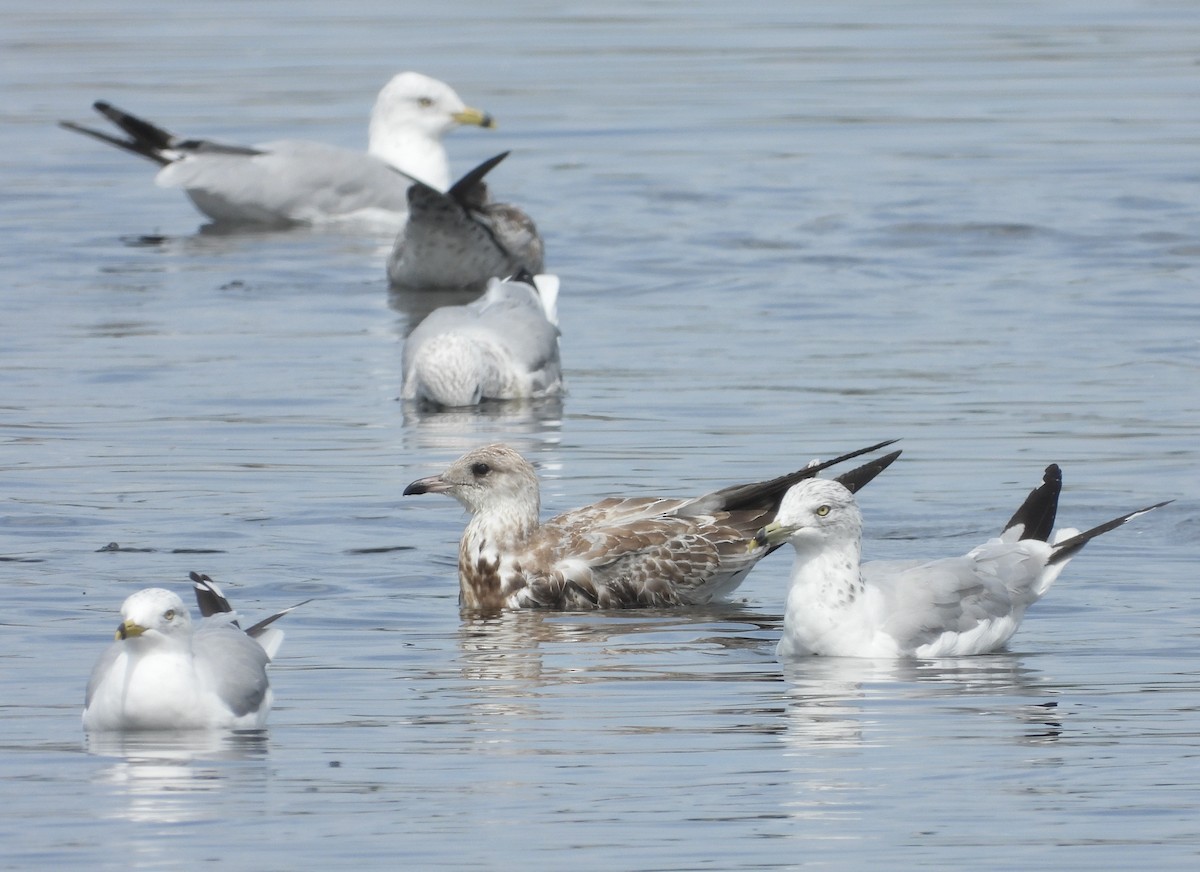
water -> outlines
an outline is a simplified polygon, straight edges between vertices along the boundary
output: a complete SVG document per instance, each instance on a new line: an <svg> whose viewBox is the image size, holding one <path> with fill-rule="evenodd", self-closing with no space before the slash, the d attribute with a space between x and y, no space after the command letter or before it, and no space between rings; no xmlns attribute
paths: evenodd
<svg viewBox="0 0 1200 872"><path fill-rule="evenodd" d="M4 501L0 517L2 867L191 868L215 859L235 868L380 867L677 869L927 867L1193 868L1200 848L1197 559L1200 553L1196 156L1199 22L1190 3L920 4L613 4L593 13L530 1L411 9L388 3L206 3L149 14L129 2L7 11L1 72L9 98L0 132L5 315L0 333ZM453 572L462 513L449 500L399 498L404 485L480 442L508 440L538 461L549 512L615 493L693 495L890 437L903 437L904 458L862 494L871 557L965 550L1003 521L1051 461L1065 468L1064 521L1081 527L1165 497L1178 502L1097 542L1076 560L1001 656L919 664L774 661L788 560L764 561L727 606L673 613L459 618ZM569 395L559 404L426 416L397 403L401 338L431 302L385 292L386 236L330 232L210 235L181 193L154 188L149 166L54 127L101 97L186 133L250 142L291 134L359 147L375 90L405 67L438 76L500 120L499 131L459 130L447 144L457 170L510 148L493 188L535 216L564 289L560 304ZM84 742L78 721L85 678L128 592L154 584L183 588L188 570L209 572L250 616L318 596L286 619L288 638L273 673L277 703L268 737Z"/></svg>

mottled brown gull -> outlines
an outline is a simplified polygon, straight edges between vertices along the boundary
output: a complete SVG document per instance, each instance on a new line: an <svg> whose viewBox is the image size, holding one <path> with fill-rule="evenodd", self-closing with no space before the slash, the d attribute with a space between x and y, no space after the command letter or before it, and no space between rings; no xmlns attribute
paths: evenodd
<svg viewBox="0 0 1200 872"><path fill-rule="evenodd" d="M88 732L155 730L260 729L265 725L273 699L266 668L284 639L281 631L269 625L293 609L284 610L242 631L228 602L209 577L193 574L197 598L205 618L195 626L180 596L164 588L147 588L130 595L123 604L115 642L108 647L95 664L86 691L83 725Z"/></svg>
<svg viewBox="0 0 1200 872"><path fill-rule="evenodd" d="M492 279L484 296L466 305L440 307L428 315L406 339L403 355L403 398L449 408L476 405L485 400L533 399L557 395L563 390L556 308L559 281L555 275L532 276L523 272L509 280Z"/></svg>
<svg viewBox="0 0 1200 872"><path fill-rule="evenodd" d="M60 122L62 126L147 158L162 166L155 179L160 187L182 187L199 210L219 224L283 225L360 218L399 224L407 208L407 191L413 178L441 190L450 184L450 172L441 137L460 124L493 127L491 116L467 106L449 85L412 71L395 75L378 94L370 119L368 149L365 153L304 140L279 140L248 147L180 137L100 100L93 107L127 136L123 138L71 122Z"/></svg>
<svg viewBox="0 0 1200 872"><path fill-rule="evenodd" d="M539 485L533 466L510 446L498 444L472 450L449 466L443 473L412 482L404 494L444 493L456 498L471 514L459 551L460 603L465 609L487 611L527 608L574 609L653 607L702 604L729 594L774 546L748 547L758 529L774 515L787 488L833 465L892 444L886 441L767 481L727 487L694 499L644 497L612 498L563 513L541 524ZM845 486L857 490L890 464L901 453L897 451L841 476Z"/></svg>
<svg viewBox="0 0 1200 872"><path fill-rule="evenodd" d="M534 275L543 271L545 247L532 219L518 207L509 204L492 202L483 177L509 154L504 152L484 162L466 174L444 193L428 185L414 183L408 193L408 217L395 242L387 263L389 282L398 287L435 290L481 288L492 278L508 276L524 271Z"/></svg>
<svg viewBox="0 0 1200 872"><path fill-rule="evenodd" d="M790 542L796 551L787 600L784 631L777 650L780 657L811 655L892 658L904 657L929 658L990 653L1003 647L1018 629L1027 608L1044 595L1073 556L1091 539L1167 503L1163 502L1126 514L1081 533L1073 529L1053 530L1062 480L1057 464L1046 468L1042 485L1034 489L998 536L959 557L927 561L861 563L862 516L850 491L833 480L811 480L798 483L785 496L776 518L755 537L758 548Z"/></svg>

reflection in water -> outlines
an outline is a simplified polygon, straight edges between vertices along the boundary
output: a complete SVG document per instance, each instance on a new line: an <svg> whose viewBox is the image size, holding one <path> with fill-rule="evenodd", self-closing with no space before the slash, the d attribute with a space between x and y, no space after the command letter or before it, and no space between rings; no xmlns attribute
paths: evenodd
<svg viewBox="0 0 1200 872"><path fill-rule="evenodd" d="M165 732L89 734L85 737L85 747L89 754L117 758L108 766L97 770L92 779L95 784L108 786L109 799L102 804L101 813L109 817L138 822L175 823L221 819L223 804L211 797L233 784L245 785L247 780L259 782L266 776L263 765L231 766L225 764L244 762L262 764L268 756L267 731L218 732L196 731L192 732Z"/></svg>
<svg viewBox="0 0 1200 872"><path fill-rule="evenodd" d="M489 732L489 741L496 741L494 733L519 730L522 724L543 719L542 700L566 693L587 708L619 686L637 696L632 684L648 688L663 682L746 682L746 672L736 669L727 676L713 670L711 657L727 658L729 650L762 646L763 631L775 632L758 614L735 605L719 604L684 610L642 610L611 613L566 613L532 610L509 611L486 617L465 615L459 630L459 675L465 682L467 720ZM563 685L588 686L595 690L562 691ZM687 722L680 729L690 729L695 725Z"/></svg>
<svg viewBox="0 0 1200 872"><path fill-rule="evenodd" d="M999 654L988 656L915 660L809 657L784 663L784 675L789 684L787 742L797 749L813 745L853 746L863 743L863 724L877 705L944 699L955 700L957 708L983 715L1000 714L1031 725L1034 729L1028 738L1045 739L1058 729L1053 702L1029 705L1024 698L1038 693L1037 672L1023 665L1015 655Z"/></svg>
<svg viewBox="0 0 1200 872"><path fill-rule="evenodd" d="M995 766L998 728L1000 744L1039 745L1054 742L1062 731L1055 700L1030 702L1029 697L1042 695L1038 673L1010 654L908 661L812 657L784 663L787 690L786 729L780 734L791 770L794 797L787 803L788 815L798 821L818 822L822 829L805 835L836 839L868 830L881 793L892 788L881 781L880 772L888 772L886 781L912 782L902 793L916 797L938 769L936 748L942 743L970 756L972 747L977 747L979 766Z"/></svg>
<svg viewBox="0 0 1200 872"><path fill-rule="evenodd" d="M527 399L486 402L468 409L437 409L416 401L404 401L405 447L414 451L431 451L452 453L458 455L481 445L502 440L524 454L535 454L549 446L558 445L561 440L563 409L562 396L535 400Z"/></svg>
<svg viewBox="0 0 1200 872"><path fill-rule="evenodd" d="M760 648L763 641L751 631L777 632L778 621L734 604L719 603L684 609L651 609L610 612L562 612L535 610L507 611L484 617L465 612L458 636L463 677L481 681L535 681L543 684L610 682L615 670L636 677L696 678L697 669L707 678L709 664L680 660L677 652L663 641L681 635L677 645L723 649ZM590 664L585 670L574 665L577 658ZM631 654L653 658L648 661L628 659ZM604 669L606 658L614 661L609 669ZM554 658L552 665L546 665L546 658Z"/></svg>

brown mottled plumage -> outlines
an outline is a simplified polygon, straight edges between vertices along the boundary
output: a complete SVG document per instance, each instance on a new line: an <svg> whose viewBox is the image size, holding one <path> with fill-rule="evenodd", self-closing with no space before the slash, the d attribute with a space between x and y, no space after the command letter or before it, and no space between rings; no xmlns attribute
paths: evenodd
<svg viewBox="0 0 1200 872"><path fill-rule="evenodd" d="M785 492L796 482L812 477L827 467L891 444L885 442L763 482L733 486L693 499L655 498L610 498L539 523L540 499L538 482L533 466L512 448L499 443L470 451L440 474L416 480L405 489L404 494L444 493L456 498L472 515L461 540L459 553L460 603L466 609L492 611L508 608L593 609L652 607L702 604L729 594L774 546L752 546L756 531L773 519ZM851 491L858 490L899 456L898 450L838 478Z"/></svg>

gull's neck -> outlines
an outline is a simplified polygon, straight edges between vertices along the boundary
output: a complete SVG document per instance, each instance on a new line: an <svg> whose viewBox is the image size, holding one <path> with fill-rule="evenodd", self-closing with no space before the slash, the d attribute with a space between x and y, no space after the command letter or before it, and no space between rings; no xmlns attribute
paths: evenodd
<svg viewBox="0 0 1200 872"><path fill-rule="evenodd" d="M370 126L368 153L409 175L440 191L445 191L450 185L448 160L443 146L439 139L430 136L422 130L412 129L396 130L373 120Z"/></svg>
<svg viewBox="0 0 1200 872"><path fill-rule="evenodd" d="M797 547L791 577L785 614L785 639L797 653L831 653L821 642L828 634L836 630L861 606L865 587L861 573L861 541L858 536L832 546L826 543L803 543Z"/></svg>
<svg viewBox="0 0 1200 872"><path fill-rule="evenodd" d="M525 584L520 562L539 527L539 504L536 495L531 499L515 498L473 515L462 537L459 554L460 602L464 608L489 610L503 608L508 595Z"/></svg>

